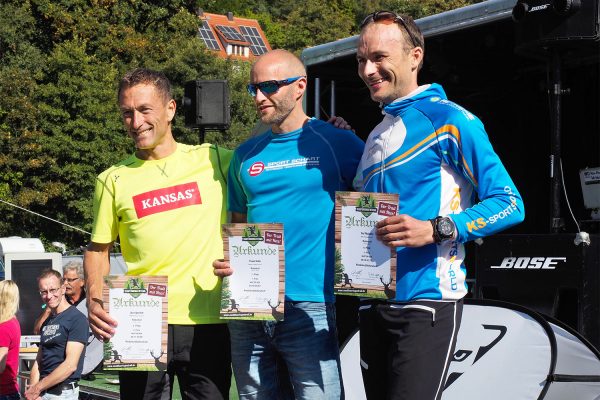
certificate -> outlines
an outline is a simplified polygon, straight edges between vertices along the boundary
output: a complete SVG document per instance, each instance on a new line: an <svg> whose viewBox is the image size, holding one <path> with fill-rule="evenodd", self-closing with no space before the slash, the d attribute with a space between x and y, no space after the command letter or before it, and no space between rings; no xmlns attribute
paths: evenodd
<svg viewBox="0 0 600 400"><path fill-rule="evenodd" d="M115 334L109 341L104 343L104 369L142 371L165 371L167 364L167 317L168 313L167 276L107 276L104 280L103 294L104 308L118 323Z"/></svg>
<svg viewBox="0 0 600 400"><path fill-rule="evenodd" d="M226 224L222 226L224 246L224 258L229 261L234 271L232 275L224 278L222 285L220 319L265 320L283 320L284 310L285 271L283 224L274 224Z"/></svg>
<svg viewBox="0 0 600 400"><path fill-rule="evenodd" d="M334 294L381 298L394 298L396 289L396 250L384 245L376 236L376 223L386 217L396 215L398 208L398 194L352 192L336 192L335 213L335 239L336 240Z"/></svg>

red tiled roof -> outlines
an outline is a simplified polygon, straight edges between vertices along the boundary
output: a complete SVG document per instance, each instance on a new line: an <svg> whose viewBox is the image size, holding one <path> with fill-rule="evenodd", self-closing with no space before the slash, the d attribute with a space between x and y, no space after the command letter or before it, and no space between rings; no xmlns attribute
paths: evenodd
<svg viewBox="0 0 600 400"><path fill-rule="evenodd" d="M207 22L210 29L218 44L219 50L210 49L217 53L219 57L226 58L231 57L237 59L254 60L257 56L251 51L252 45L256 46L256 43L249 42L240 27L248 27L243 29L246 31L250 28L255 28L267 51L272 50L269 43L257 20L233 16L231 21L227 15L214 14L208 13L203 13L198 17L202 20ZM229 27L233 29L245 39L242 40L236 40L220 31L217 26ZM237 54L233 51L227 54L227 45L236 46L239 52L246 49L248 56ZM253 49L261 54L262 50L255 47Z"/></svg>

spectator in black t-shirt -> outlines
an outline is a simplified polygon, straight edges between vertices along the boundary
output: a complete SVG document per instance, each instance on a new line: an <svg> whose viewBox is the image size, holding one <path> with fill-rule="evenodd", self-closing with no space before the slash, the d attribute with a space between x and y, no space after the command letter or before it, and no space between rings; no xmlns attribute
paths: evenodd
<svg viewBox="0 0 600 400"><path fill-rule="evenodd" d="M86 297L85 288L85 281L83 269L83 263L80 261L71 261L63 266L63 280L65 287L65 298L69 304L76 306L87 317L87 307L85 307L85 302L82 304ZM44 309L40 315L35 321L33 331L35 335L38 335L43 322L47 319L50 314L50 309L44 305Z"/></svg>
<svg viewBox="0 0 600 400"><path fill-rule="evenodd" d="M50 312L49 316L41 327L40 347L30 375L30 384L25 394L26 400L35 400L39 398L46 400L60 399L67 400L77 400L79 396L78 382L81 376L85 347L88 337L88 323L84 315L68 303L65 297L65 287L59 272L52 270L45 270L38 278L39 293Z"/></svg>

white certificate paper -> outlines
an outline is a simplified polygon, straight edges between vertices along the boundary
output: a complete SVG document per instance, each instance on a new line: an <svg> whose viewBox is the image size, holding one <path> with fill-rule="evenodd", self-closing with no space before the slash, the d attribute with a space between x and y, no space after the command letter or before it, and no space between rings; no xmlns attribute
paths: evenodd
<svg viewBox="0 0 600 400"><path fill-rule="evenodd" d="M232 275L223 279L221 301L221 310L220 315L222 319L279 320L283 320L284 304L284 257L283 224L227 224L223 225L224 253L234 271Z"/></svg>
<svg viewBox="0 0 600 400"><path fill-rule="evenodd" d="M334 290L334 294L384 298L395 298L395 289L396 255L395 251L377 239L375 226L378 221L390 216L396 215L398 207L398 194L354 192L336 192L336 272Z"/></svg>
<svg viewBox="0 0 600 400"><path fill-rule="evenodd" d="M149 371L157 371L166 370L167 360L167 276L110 276L105 278L104 295L105 308L118 323L115 334L105 346L104 351L104 368L118 370Z"/></svg>

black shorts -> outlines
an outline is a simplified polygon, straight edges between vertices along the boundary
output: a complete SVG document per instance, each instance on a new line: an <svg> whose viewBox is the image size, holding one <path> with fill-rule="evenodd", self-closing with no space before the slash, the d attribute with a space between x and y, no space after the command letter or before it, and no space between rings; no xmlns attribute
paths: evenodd
<svg viewBox="0 0 600 400"><path fill-rule="evenodd" d="M231 380L231 362L229 332L226 324L206 324L202 325L168 325L168 363L166 372L143 372L123 371L119 373L121 399L134 400L167 400L171 398L174 377L177 376L182 398L195 400L200 399L228 399Z"/></svg>
<svg viewBox="0 0 600 400"><path fill-rule="evenodd" d="M399 400L436 400L441 398L448 367L452 360L462 314L462 301L447 301L419 300L406 303L397 303L374 300L362 302L359 309L360 323L360 340L361 366L367 399L380 400L390 399Z"/></svg>

